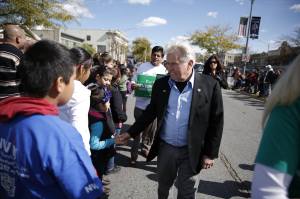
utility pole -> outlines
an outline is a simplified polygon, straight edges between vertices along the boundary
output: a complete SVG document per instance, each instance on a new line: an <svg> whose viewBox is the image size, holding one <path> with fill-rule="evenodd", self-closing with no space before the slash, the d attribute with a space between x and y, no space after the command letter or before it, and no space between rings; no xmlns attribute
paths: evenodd
<svg viewBox="0 0 300 199"><path fill-rule="evenodd" d="M246 55L245 63L243 71L243 73L244 75L246 71L246 67L248 58L248 42L250 35L250 30L252 15L252 9L254 1L255 0L251 0L250 14L249 15L247 29L246 45L245 50L245 57Z"/></svg>
<svg viewBox="0 0 300 199"><path fill-rule="evenodd" d="M146 45L146 48L144 52L144 62L148 61L147 60L147 56L148 52L147 54L148 47Z"/></svg>

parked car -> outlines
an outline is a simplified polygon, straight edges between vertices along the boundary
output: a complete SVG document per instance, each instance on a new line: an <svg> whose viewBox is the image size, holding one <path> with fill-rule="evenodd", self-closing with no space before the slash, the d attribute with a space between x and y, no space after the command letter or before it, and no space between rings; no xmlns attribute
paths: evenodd
<svg viewBox="0 0 300 199"><path fill-rule="evenodd" d="M197 64L193 64L195 65L193 66L195 71L201 74L202 74L202 73L204 69L204 65L201 63L195 63Z"/></svg>

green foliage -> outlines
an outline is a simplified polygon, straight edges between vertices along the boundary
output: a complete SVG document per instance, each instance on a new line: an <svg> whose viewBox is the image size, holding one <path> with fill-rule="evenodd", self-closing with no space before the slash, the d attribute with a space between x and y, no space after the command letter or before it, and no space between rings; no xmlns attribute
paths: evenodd
<svg viewBox="0 0 300 199"><path fill-rule="evenodd" d="M230 50L235 49L241 48L241 46L237 43L239 39L235 34L228 32L232 29L230 27L217 25L218 26L213 26L207 27L205 31L195 31L195 32L191 34L190 40L192 44L197 45L201 48L206 49L208 53L212 54L213 53L219 54L220 53L224 53Z"/></svg>
<svg viewBox="0 0 300 199"><path fill-rule="evenodd" d="M96 53L96 51L90 44L84 43L80 46L87 51L90 55L94 55L92 54Z"/></svg>
<svg viewBox="0 0 300 199"><path fill-rule="evenodd" d="M71 21L75 19L75 17L69 13L64 9L63 10L62 4L65 0L8 0L0 3L0 18L4 19L4 22L15 23L19 23L27 26L30 28L37 25L42 25L46 27L51 27L59 25L66 22Z"/></svg>
<svg viewBox="0 0 300 199"><path fill-rule="evenodd" d="M206 53L207 54L201 55L200 54L197 58L196 56L196 62L202 62L204 64L207 59L208 59L210 55Z"/></svg>
<svg viewBox="0 0 300 199"><path fill-rule="evenodd" d="M146 61L150 61L151 45L150 41L146 38L138 38L134 40L132 46L132 53L136 60L142 62Z"/></svg>

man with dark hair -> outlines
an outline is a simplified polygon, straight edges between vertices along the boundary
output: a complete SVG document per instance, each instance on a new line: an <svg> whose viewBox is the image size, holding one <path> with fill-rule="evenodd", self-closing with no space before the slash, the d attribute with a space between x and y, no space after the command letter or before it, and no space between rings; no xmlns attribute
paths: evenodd
<svg viewBox="0 0 300 199"><path fill-rule="evenodd" d="M0 147L0 167L6 169L1 169L0 176L1 180L0 191L0 198L57 198L76 198L93 199L99 197L102 192L102 185L96 173L89 156L84 147L83 141L80 135L74 127L70 124L63 121L57 116L59 112L57 106L65 104L71 97L73 92L75 75L75 58L67 48L53 41L42 40L33 45L25 54L19 69L21 84L24 89L24 95L20 97L12 97L5 99L0 102L0 107L1 111L0 116L0 140L2 147Z"/></svg>
<svg viewBox="0 0 300 199"><path fill-rule="evenodd" d="M151 79L155 79L157 75L165 75L167 72L165 67L161 64L163 60L164 54L164 49L160 46L156 46L152 48L151 57L151 61L144 63L139 66L136 74L133 81L140 84L139 79ZM140 117L147 106L150 102L150 95L143 95L143 93L139 91L139 84L137 84L135 93L136 97L136 104L135 102L134 116L136 121ZM142 138L142 154L147 157L149 150L150 146L152 145L154 133L156 129L156 121L154 121L143 131ZM138 151L140 146L140 142L141 136L136 136L133 143L131 150L131 164L135 166L138 156ZM147 94L151 94L152 87L151 87Z"/></svg>
<svg viewBox="0 0 300 199"><path fill-rule="evenodd" d="M24 31L17 25L10 24L4 26L4 37L3 42L0 46L0 100L1 100L7 97L14 96L19 96L19 89L18 89L20 81L18 77L16 72L23 54L21 50L25 47L26 40Z"/></svg>

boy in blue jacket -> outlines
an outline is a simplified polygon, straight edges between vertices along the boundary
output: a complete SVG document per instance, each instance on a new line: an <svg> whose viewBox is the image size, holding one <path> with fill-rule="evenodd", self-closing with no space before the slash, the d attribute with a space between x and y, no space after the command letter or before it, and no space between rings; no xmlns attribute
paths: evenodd
<svg viewBox="0 0 300 199"><path fill-rule="evenodd" d="M34 45L25 53L22 63L18 69L21 80L21 87L24 93L21 97L14 97L3 100L0 104L0 187L0 199L13 198L20 198L24 199L35 198L57 198L70 198L93 199L99 197L102 193L102 185L98 177L88 154L84 148L84 144L80 135L71 125L59 119L57 106L65 104L69 100L72 95L74 86L73 81L75 77L74 62L75 58L67 48L53 41L41 40Z"/></svg>

